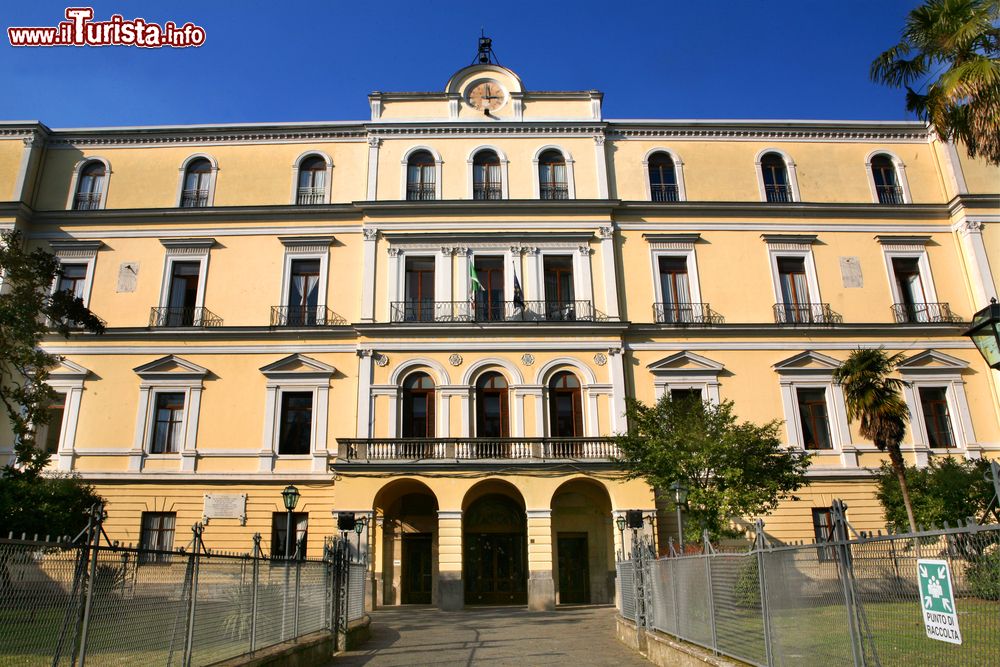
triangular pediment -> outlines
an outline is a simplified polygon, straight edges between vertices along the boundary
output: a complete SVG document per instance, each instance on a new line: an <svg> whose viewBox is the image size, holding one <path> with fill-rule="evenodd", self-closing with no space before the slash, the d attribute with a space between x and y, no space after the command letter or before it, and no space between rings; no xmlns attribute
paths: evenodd
<svg viewBox="0 0 1000 667"><path fill-rule="evenodd" d="M321 375L330 376L337 371L333 366L301 354L292 354L259 369L263 374L270 377L277 376L300 375Z"/></svg>
<svg viewBox="0 0 1000 667"><path fill-rule="evenodd" d="M779 373L816 372L830 373L841 365L841 361L814 351L808 350L783 360L773 365L774 370Z"/></svg>
<svg viewBox="0 0 1000 667"><path fill-rule="evenodd" d="M927 350L910 357L900 364L898 368L901 372L927 370L940 370L961 371L969 366L968 362L935 350Z"/></svg>
<svg viewBox="0 0 1000 667"><path fill-rule="evenodd" d="M90 374L90 370L64 357L60 357L57 365L50 370L49 374L51 378L58 379L84 379Z"/></svg>
<svg viewBox="0 0 1000 667"><path fill-rule="evenodd" d="M648 365L647 368L654 374L687 374L694 373L719 374L724 370L723 364L697 354L687 351L682 351Z"/></svg>
<svg viewBox="0 0 1000 667"><path fill-rule="evenodd" d="M168 355L133 369L140 377L157 377L174 376L181 377L194 375L203 377L209 373L207 369L175 355Z"/></svg>

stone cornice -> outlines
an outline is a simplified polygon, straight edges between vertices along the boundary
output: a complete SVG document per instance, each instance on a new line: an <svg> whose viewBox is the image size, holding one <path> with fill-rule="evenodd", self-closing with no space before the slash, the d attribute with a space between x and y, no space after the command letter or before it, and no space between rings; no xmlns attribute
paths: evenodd
<svg viewBox="0 0 1000 667"><path fill-rule="evenodd" d="M928 126L922 122L902 121L875 122L861 121L801 121L791 120L769 121L685 120L673 121L653 120L631 121L618 121L610 120L608 134L609 139L720 140L830 141L834 142L853 141L900 142L926 143L930 137Z"/></svg>
<svg viewBox="0 0 1000 667"><path fill-rule="evenodd" d="M949 220L951 213L949 204L913 204L891 205L867 203L827 203L799 202L791 203L686 201L680 202L656 203L645 201L622 201L616 208L616 213L639 216L645 219L659 217L718 217L748 215L757 218L794 218L804 220L819 218L854 218L900 220ZM619 221L625 218L616 217Z"/></svg>
<svg viewBox="0 0 1000 667"><path fill-rule="evenodd" d="M559 200L517 199L505 200L446 200L424 201L387 200L369 201L357 201L352 204L368 215L388 215L397 216L402 213L408 216L446 212L453 213L474 213L478 215L486 213L507 213L513 210L519 213L549 213L558 215L571 214L595 214L608 217L622 201L614 199L581 199Z"/></svg>

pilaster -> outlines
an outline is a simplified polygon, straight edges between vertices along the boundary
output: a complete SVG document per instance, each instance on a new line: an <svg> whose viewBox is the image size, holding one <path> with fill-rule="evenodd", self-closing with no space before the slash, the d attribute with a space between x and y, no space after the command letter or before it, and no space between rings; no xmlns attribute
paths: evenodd
<svg viewBox="0 0 1000 667"><path fill-rule="evenodd" d="M440 609L448 611L461 610L464 606L464 588L462 576L463 545L462 540L462 510L439 510L438 515L438 604Z"/></svg>
<svg viewBox="0 0 1000 667"><path fill-rule="evenodd" d="M605 298L607 315L613 319L618 319L620 315L617 280L616 259L614 249L614 228L610 225L599 227L599 232L605 294Z"/></svg>
<svg viewBox="0 0 1000 667"><path fill-rule="evenodd" d="M378 234L377 228L367 227L362 230L363 234L363 264L362 269L363 275L361 301L361 321L366 322L374 322L374 314L375 279L376 263L376 249Z"/></svg>
<svg viewBox="0 0 1000 667"><path fill-rule="evenodd" d="M529 510L527 512L527 528L529 577L527 583L528 605L530 611L552 611L555 607L555 589L553 577L553 554L551 509Z"/></svg>

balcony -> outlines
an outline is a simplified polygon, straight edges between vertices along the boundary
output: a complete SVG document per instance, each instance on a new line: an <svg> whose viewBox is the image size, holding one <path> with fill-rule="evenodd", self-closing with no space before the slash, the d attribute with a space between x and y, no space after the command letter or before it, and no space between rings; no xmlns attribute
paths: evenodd
<svg viewBox="0 0 1000 667"><path fill-rule="evenodd" d="M540 199L545 200L564 200L569 199L568 190L568 186L564 183L549 184L543 183L540 187Z"/></svg>
<svg viewBox="0 0 1000 667"><path fill-rule="evenodd" d="M76 194L74 198L74 210L97 210L101 208L102 193L98 192L82 192Z"/></svg>
<svg viewBox="0 0 1000 667"><path fill-rule="evenodd" d="M297 189L296 203L299 205L308 205L321 204L325 203L325 188L321 187L301 187Z"/></svg>
<svg viewBox="0 0 1000 667"><path fill-rule="evenodd" d="M791 189L788 185L778 184L773 184L771 185L765 185L765 191L766 201L770 203L789 203L793 201L791 193Z"/></svg>
<svg viewBox="0 0 1000 667"><path fill-rule="evenodd" d="M209 192L207 189L187 189L182 191L181 202L180 206L184 208L188 208L207 207Z"/></svg>
<svg viewBox="0 0 1000 667"><path fill-rule="evenodd" d="M405 461L454 461L520 460L525 462L561 460L576 461L611 461L619 455L618 448L610 438L427 438L415 439L387 438L383 439L339 439L339 457L351 461L380 462Z"/></svg>
<svg viewBox="0 0 1000 667"><path fill-rule="evenodd" d="M474 183L473 196L474 200L502 200L502 187L498 184L494 184Z"/></svg>
<svg viewBox="0 0 1000 667"><path fill-rule="evenodd" d="M952 312L948 303L914 303L910 304L896 303L891 306L896 324L945 323L960 323L965 321Z"/></svg>
<svg viewBox="0 0 1000 667"><path fill-rule="evenodd" d="M843 319L841 315L832 311L828 303L796 303L790 304L781 303L773 305L773 311L776 325L785 325L830 326L843 323Z"/></svg>
<svg viewBox="0 0 1000 667"><path fill-rule="evenodd" d="M682 326L710 326L724 323L724 317L711 309L708 303L684 303L680 304L659 302L654 304L654 318L656 323Z"/></svg>
<svg viewBox="0 0 1000 667"><path fill-rule="evenodd" d="M516 304L511 301L487 303L474 303L467 301L439 302L426 301L408 302L391 302L390 321L394 323L441 323L506 322L585 322L606 321L606 316L595 309L591 301L528 301Z"/></svg>
<svg viewBox="0 0 1000 667"><path fill-rule="evenodd" d="M902 188L895 185L876 185L876 190L879 203L883 204L900 205L905 203Z"/></svg>
<svg viewBox="0 0 1000 667"><path fill-rule="evenodd" d="M679 191L676 184L650 184L651 198L653 202L675 202L679 201Z"/></svg>
<svg viewBox="0 0 1000 667"><path fill-rule="evenodd" d="M335 313L324 305L316 306L271 306L270 327L322 327L347 325L346 319Z"/></svg>
<svg viewBox="0 0 1000 667"><path fill-rule="evenodd" d="M153 307L150 312L149 327L154 328L179 327L198 327L202 328L213 327L219 327L223 325L223 320L207 308L199 307L194 308L172 307Z"/></svg>
<svg viewBox="0 0 1000 667"><path fill-rule="evenodd" d="M436 200L436 187L434 183L408 183L406 191L406 199L409 201L425 201Z"/></svg>

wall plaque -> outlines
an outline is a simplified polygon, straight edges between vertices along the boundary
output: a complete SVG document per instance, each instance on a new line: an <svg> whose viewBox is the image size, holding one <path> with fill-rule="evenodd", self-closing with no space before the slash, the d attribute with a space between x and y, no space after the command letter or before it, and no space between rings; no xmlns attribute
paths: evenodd
<svg viewBox="0 0 1000 667"><path fill-rule="evenodd" d="M843 287L848 288L863 288L863 277L859 258L852 256L843 256L839 258Z"/></svg>
<svg viewBox="0 0 1000 667"><path fill-rule="evenodd" d="M203 520L206 525L212 519L239 519L242 526L246 524L246 494L204 494L204 501Z"/></svg>

